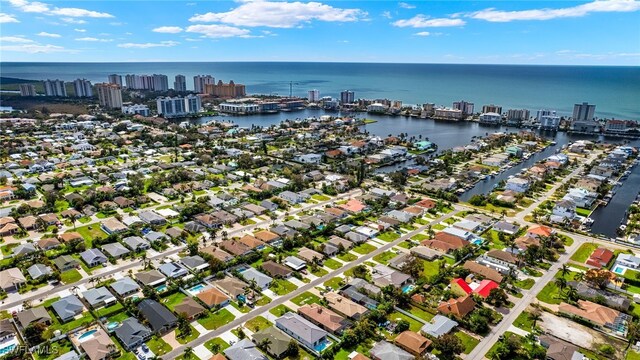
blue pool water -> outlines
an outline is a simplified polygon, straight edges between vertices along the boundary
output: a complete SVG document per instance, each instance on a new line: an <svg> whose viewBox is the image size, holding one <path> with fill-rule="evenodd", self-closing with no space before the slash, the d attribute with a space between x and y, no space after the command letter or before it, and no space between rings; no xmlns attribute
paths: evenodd
<svg viewBox="0 0 640 360"><path fill-rule="evenodd" d="M481 239L474 239L476 240L472 241L472 243L478 246L480 246L483 242L483 240Z"/></svg>
<svg viewBox="0 0 640 360"><path fill-rule="evenodd" d="M410 284L402 287L402 292L406 294L407 293L411 292L416 287L412 284Z"/></svg>
<svg viewBox="0 0 640 360"><path fill-rule="evenodd" d="M624 275L625 269L625 268L618 266L616 266L613 271L614 273L622 275L623 273Z"/></svg>
<svg viewBox="0 0 640 360"><path fill-rule="evenodd" d="M87 331L80 335L78 339L83 339L87 337L91 336L98 331L95 329Z"/></svg>
<svg viewBox="0 0 640 360"><path fill-rule="evenodd" d="M155 288L157 292L163 292L167 290L167 285L165 284L158 286Z"/></svg>
<svg viewBox="0 0 640 360"><path fill-rule="evenodd" d="M239 301L244 302L246 302L246 297L243 295L238 295L237 297Z"/></svg>
<svg viewBox="0 0 640 360"><path fill-rule="evenodd" d="M314 348L319 354L331 345L331 342L328 340L325 340L314 346Z"/></svg>
<svg viewBox="0 0 640 360"><path fill-rule="evenodd" d="M119 322L109 322L111 323L107 324L107 328L108 330L112 330L118 327L119 326Z"/></svg>
<svg viewBox="0 0 640 360"><path fill-rule="evenodd" d="M187 290L190 292L194 294L197 294L201 292L206 287L202 284L199 284L194 286Z"/></svg>
<svg viewBox="0 0 640 360"><path fill-rule="evenodd" d="M12 351L16 346L16 344L13 344L0 348L0 354L6 354Z"/></svg>

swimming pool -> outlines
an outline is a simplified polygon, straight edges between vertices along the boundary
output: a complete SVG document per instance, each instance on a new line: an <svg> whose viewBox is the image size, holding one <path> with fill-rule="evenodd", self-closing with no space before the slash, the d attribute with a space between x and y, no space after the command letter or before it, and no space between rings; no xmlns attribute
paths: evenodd
<svg viewBox="0 0 640 360"><path fill-rule="evenodd" d="M87 331L82 334L77 338L80 340L81 340L91 336L98 331L97 329L93 329L88 331Z"/></svg>
<svg viewBox="0 0 640 360"><path fill-rule="evenodd" d="M406 294L414 290L415 289L415 285L411 284L409 284L402 287L402 292Z"/></svg>
<svg viewBox="0 0 640 360"><path fill-rule="evenodd" d="M481 239L476 239L472 241L473 244L479 246L483 244L481 243L485 242Z"/></svg>
<svg viewBox="0 0 640 360"><path fill-rule="evenodd" d="M155 288L156 292L160 293L166 291L167 289L167 285L165 284L161 284L163 285L158 286Z"/></svg>
<svg viewBox="0 0 640 360"><path fill-rule="evenodd" d="M107 324L107 329L111 331L112 330L116 329L120 324L119 322L111 322Z"/></svg>
<svg viewBox="0 0 640 360"><path fill-rule="evenodd" d="M326 339L314 346L314 350L320 353L326 349L331 345L331 341L330 341Z"/></svg>
<svg viewBox="0 0 640 360"><path fill-rule="evenodd" d="M0 348L0 354L6 354L11 352L16 346L16 344L14 343L12 344L11 344L2 348Z"/></svg>
<svg viewBox="0 0 640 360"><path fill-rule="evenodd" d="M206 288L205 285L201 284L198 284L188 289L187 291L194 295L196 295L202 291Z"/></svg>
<svg viewBox="0 0 640 360"><path fill-rule="evenodd" d="M620 266L616 266L613 271L615 273L621 275L623 275L626 270L626 268Z"/></svg>

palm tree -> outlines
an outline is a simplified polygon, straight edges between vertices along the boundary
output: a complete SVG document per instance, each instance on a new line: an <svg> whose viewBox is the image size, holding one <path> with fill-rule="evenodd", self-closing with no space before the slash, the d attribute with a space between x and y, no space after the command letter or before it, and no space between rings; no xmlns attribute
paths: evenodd
<svg viewBox="0 0 640 360"><path fill-rule="evenodd" d="M563 264L560 270L563 278L570 272L569 267L565 264Z"/></svg>
<svg viewBox="0 0 640 360"><path fill-rule="evenodd" d="M192 347L186 347L183 354L183 358L186 359L190 359L192 356L194 352Z"/></svg>
<svg viewBox="0 0 640 360"><path fill-rule="evenodd" d="M535 330L537 322L541 320L541 314L540 310L536 309L535 309L530 313L529 312L528 317L531 322L532 320L532 329L534 329Z"/></svg>
<svg viewBox="0 0 640 360"><path fill-rule="evenodd" d="M567 290L566 295L567 299L571 301L576 301L577 298L578 300L578 293L577 289L571 286L569 286Z"/></svg>
<svg viewBox="0 0 640 360"><path fill-rule="evenodd" d="M629 323L628 326L627 334L628 342L627 346L624 351L628 350L632 343L635 343L640 337L640 324L637 320Z"/></svg>
<svg viewBox="0 0 640 360"><path fill-rule="evenodd" d="M580 282L584 281L585 277L585 273L583 272L579 272L575 274L573 278L574 278L575 281Z"/></svg>
<svg viewBox="0 0 640 360"><path fill-rule="evenodd" d="M567 281L563 278L562 277L555 280L556 287L557 286L558 286L562 292L567 285Z"/></svg>
<svg viewBox="0 0 640 360"><path fill-rule="evenodd" d="M265 339L261 340L257 346L264 351L268 353L270 352L270 347L272 343L272 341L268 338L263 338Z"/></svg>

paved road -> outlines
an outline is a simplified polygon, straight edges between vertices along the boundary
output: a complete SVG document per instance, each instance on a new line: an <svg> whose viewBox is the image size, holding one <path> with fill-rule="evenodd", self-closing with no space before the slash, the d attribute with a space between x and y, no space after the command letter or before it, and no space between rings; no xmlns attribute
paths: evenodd
<svg viewBox="0 0 640 360"><path fill-rule="evenodd" d="M72 284L57 286L49 290L24 294L17 300L6 300L1 303L0 310L8 309L15 306L20 305L25 301L31 301L33 305L37 305L36 300L45 298L61 291L70 289L75 286L81 285L89 282L92 277L103 277L126 271L140 266L140 261L134 261L128 264L117 266L116 268L82 279ZM326 205L340 199L353 197L361 193L361 189L356 189L349 192L342 194L331 199L292 210L288 214L295 214L299 212L325 206ZM227 236L230 236L247 231L251 231L255 228L260 227L269 226L274 220L269 219L245 226L241 228L229 231ZM177 254L185 248L185 245L181 245L147 258L150 260L157 260ZM283 214L278 220L284 218Z"/></svg>
<svg viewBox="0 0 640 360"><path fill-rule="evenodd" d="M249 320L258 316L308 290L318 286L322 286L325 281L329 280L354 267L361 264L390 249L398 244L427 229L429 225L437 224L453 216L457 211L453 211L434 220L428 224L420 227L415 230L408 233L393 241L388 243L365 255L351 262L347 263L342 267L312 281L286 295L277 298L268 304L255 309L225 325L202 336L189 343L176 348L169 353L164 355L163 358L172 359L182 354L186 347L195 347L203 344L207 341L239 326Z"/></svg>

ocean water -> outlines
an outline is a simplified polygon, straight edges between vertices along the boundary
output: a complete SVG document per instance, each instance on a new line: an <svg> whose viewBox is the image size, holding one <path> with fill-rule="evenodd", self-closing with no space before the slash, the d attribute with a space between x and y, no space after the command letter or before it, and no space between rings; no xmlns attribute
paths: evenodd
<svg viewBox="0 0 640 360"><path fill-rule="evenodd" d="M575 103L588 102L596 105L596 117L640 120L640 67L553 66L490 65L422 64L320 63L273 62L171 63L15 63L1 62L0 69L1 76L38 80L49 78L58 78L69 81L78 78L86 78L94 82L105 82L109 74L167 74L171 87L175 74L186 75L188 88L193 88L193 76L199 74L209 74L226 82L230 80L245 84L249 94L269 94L288 95L291 82L294 95L306 97L308 89L319 89L322 96L338 97L341 90L354 90L356 98L385 98L401 100L406 104L420 104L428 102L451 107L453 101L464 99L475 103L478 112L484 104L500 104L505 112L508 108L525 108L531 110L533 116L539 108L555 109L561 115L570 116Z"/></svg>

